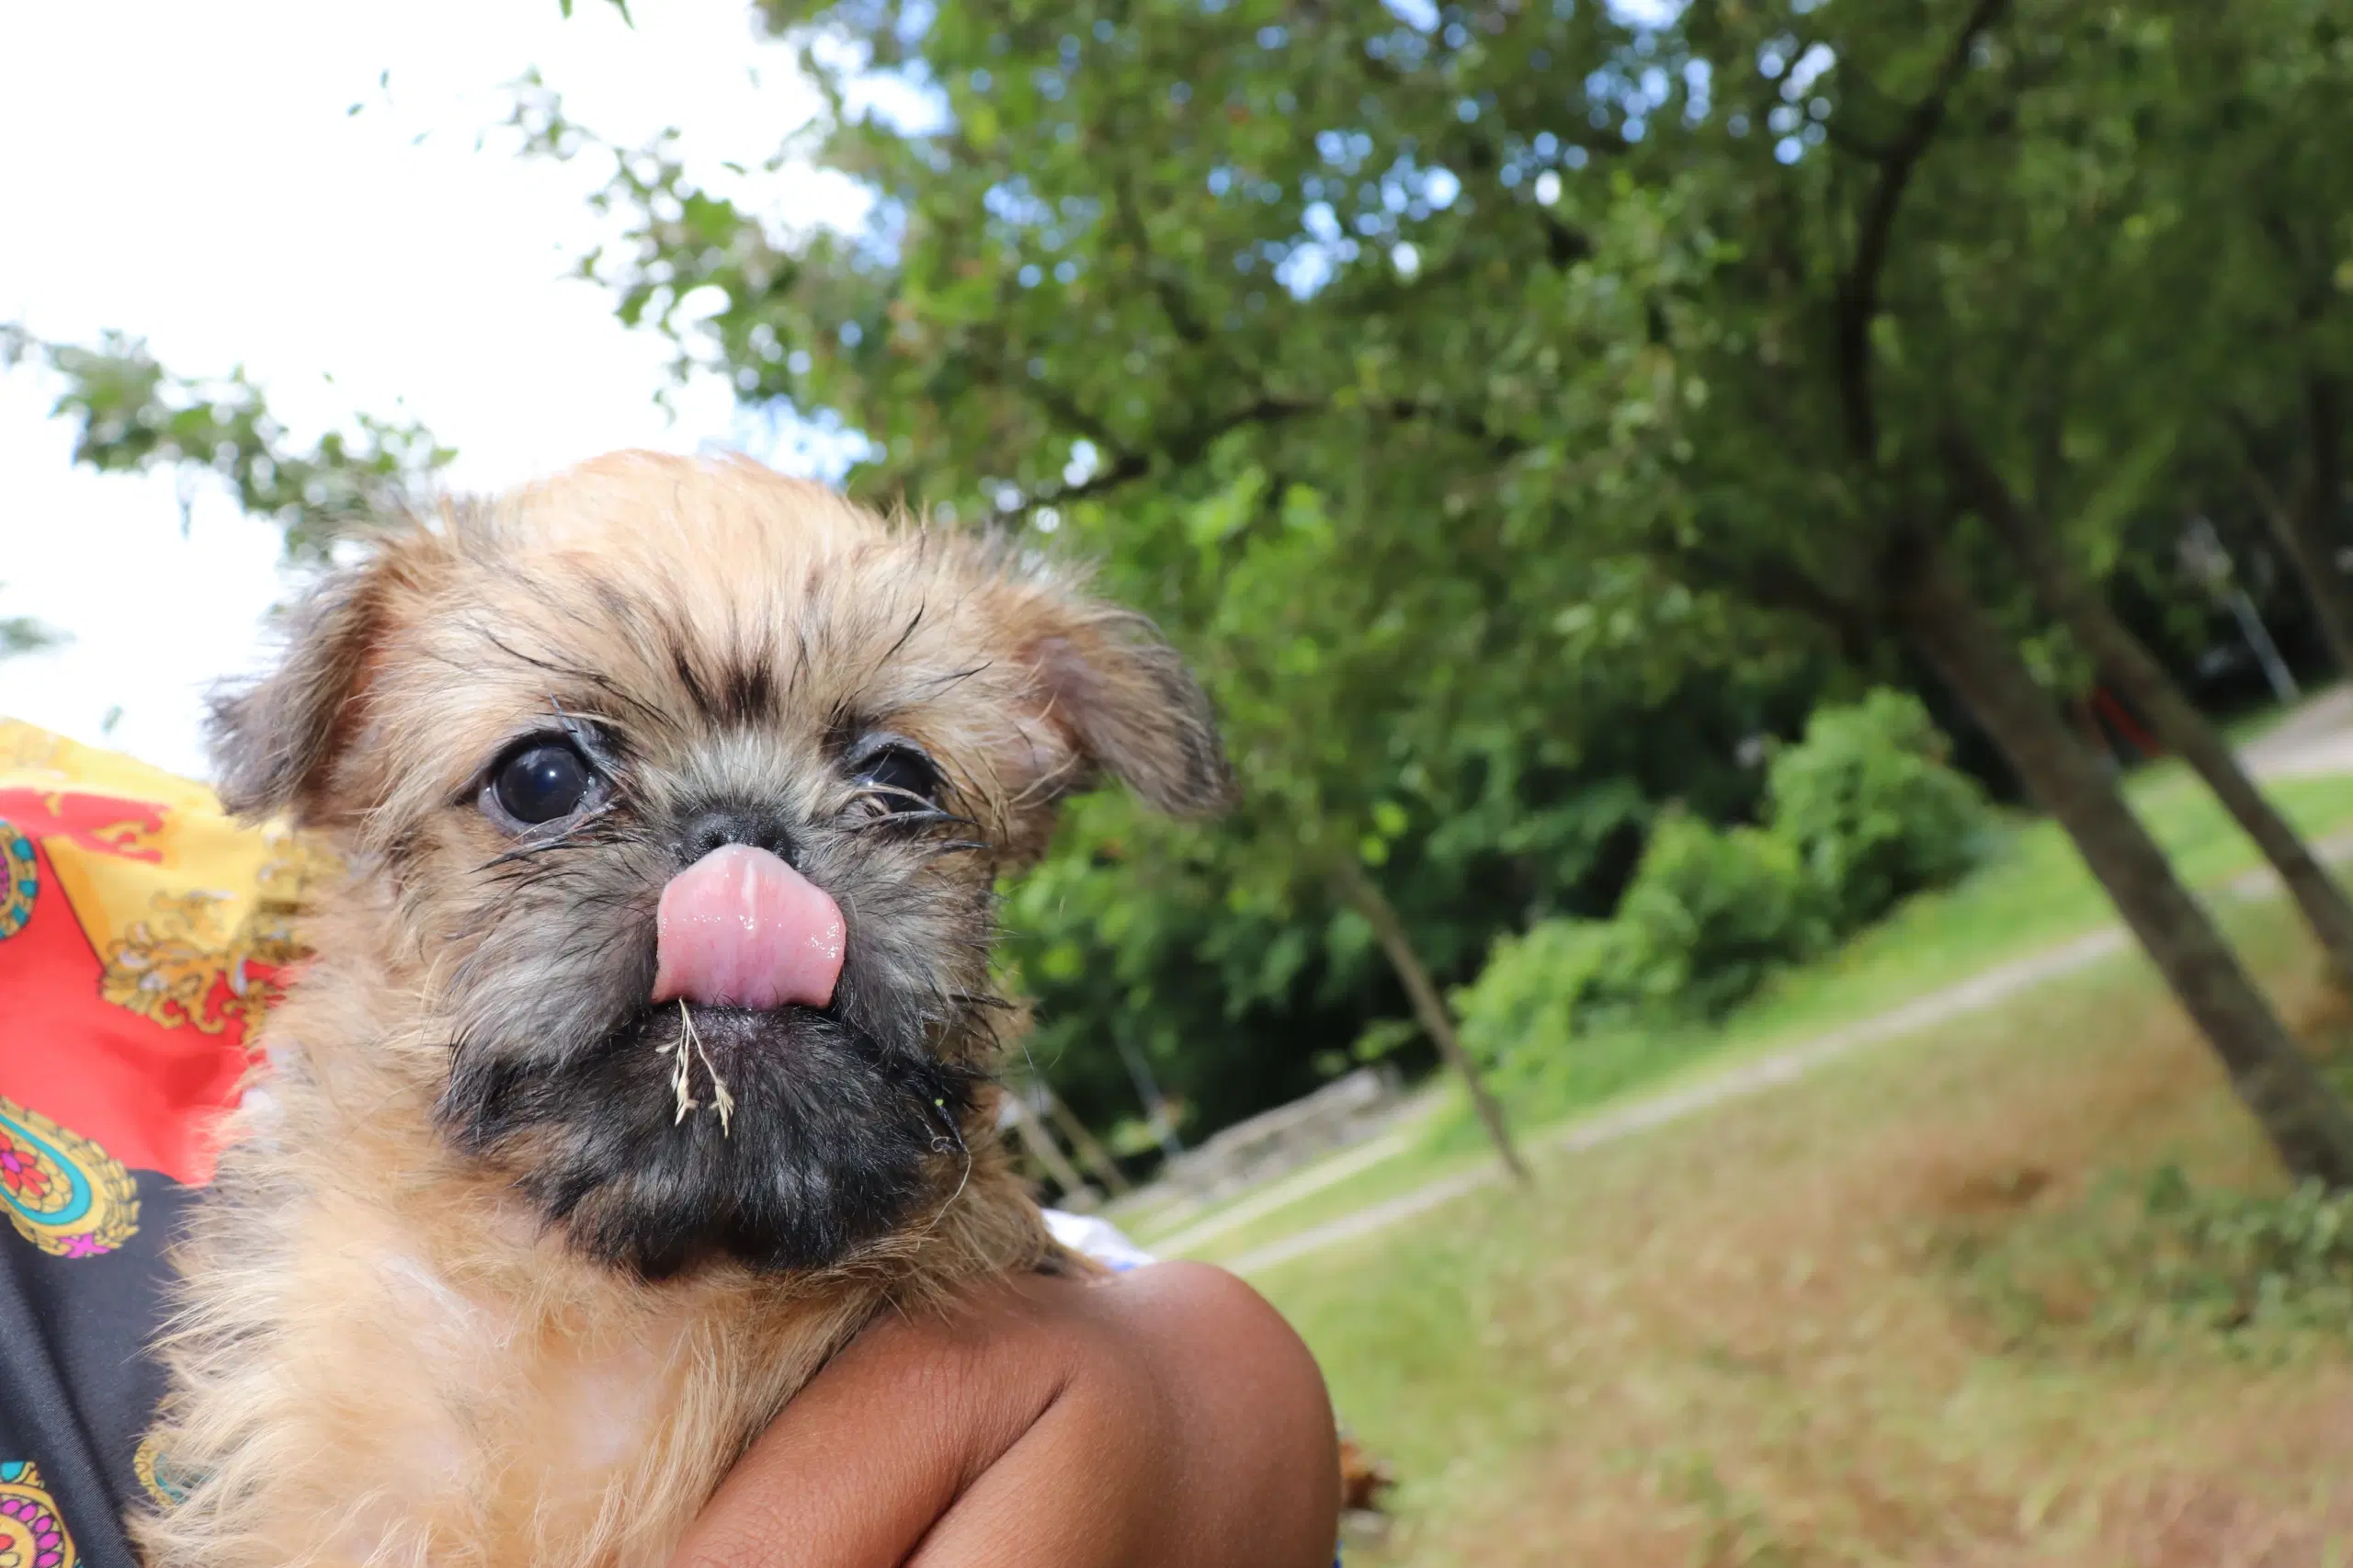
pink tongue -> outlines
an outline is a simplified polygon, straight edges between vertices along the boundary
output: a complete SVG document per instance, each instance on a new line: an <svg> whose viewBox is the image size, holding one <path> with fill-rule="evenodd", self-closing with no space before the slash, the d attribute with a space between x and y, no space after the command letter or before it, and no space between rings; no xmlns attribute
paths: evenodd
<svg viewBox="0 0 2353 1568"><path fill-rule="evenodd" d="M788 1004L824 1006L832 996L843 960L846 926L835 902L773 853L740 844L720 846L669 881L661 897L657 919L658 962L652 999L656 1003L680 998L693 1003L767 1009Z"/></svg>

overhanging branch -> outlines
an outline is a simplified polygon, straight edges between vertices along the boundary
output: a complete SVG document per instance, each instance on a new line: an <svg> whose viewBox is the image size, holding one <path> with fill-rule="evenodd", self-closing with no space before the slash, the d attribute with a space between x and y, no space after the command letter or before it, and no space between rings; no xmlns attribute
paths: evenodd
<svg viewBox="0 0 2353 1568"><path fill-rule="evenodd" d="M1180 466L1198 460L1218 440L1235 430L1253 425L1271 424L1322 411L1328 403L1264 397L1240 407L1203 420L1167 441L1154 452L1107 448L1104 465L1082 481L1031 494L1019 509L1058 506L1108 493L1151 473L1156 455Z"/></svg>
<svg viewBox="0 0 2353 1568"><path fill-rule="evenodd" d="M1643 551L1694 586L1727 594L1768 609L1796 615L1829 631L1849 664L1863 665L1881 638L1881 626L1866 608L1833 593L1788 561L1773 558L1734 560L1703 547L1682 543L1651 545Z"/></svg>
<svg viewBox="0 0 2353 1568"><path fill-rule="evenodd" d="M1083 481L1032 494L1017 509L1058 506L1104 494L1148 475L1160 460L1179 467L1199 460L1217 441L1234 431L1255 426L1268 426L1335 411L1337 405L1329 399L1301 399L1267 395L1233 409L1204 419L1151 449L1136 450L1097 440L1104 464ZM1424 422L1451 429L1482 443L1496 461L1506 461L1526 452L1530 445L1523 438L1495 430L1472 412L1399 398L1364 406L1375 416L1397 423ZM1041 405L1055 413L1055 404L1040 399Z"/></svg>
<svg viewBox="0 0 2353 1568"><path fill-rule="evenodd" d="M1910 109L1899 132L1877 160L1879 174L1859 223L1855 253L1839 284L1835 316L1835 349L1848 447L1853 457L1866 465L1877 460L1878 428L1871 381L1870 330L1878 312L1881 282L1896 218L1910 180L1943 123L1950 97L1968 69L1976 42L2006 11L2011 0L1979 0L1942 62L1928 93Z"/></svg>

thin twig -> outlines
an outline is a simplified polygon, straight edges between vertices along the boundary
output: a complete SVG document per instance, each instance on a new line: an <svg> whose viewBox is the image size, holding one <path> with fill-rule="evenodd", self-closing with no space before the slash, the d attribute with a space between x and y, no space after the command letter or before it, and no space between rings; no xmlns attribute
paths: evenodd
<svg viewBox="0 0 2353 1568"><path fill-rule="evenodd" d="M671 1079L676 1104L674 1126L681 1123L689 1112L699 1108L701 1104L691 1096L689 1082L691 1058L699 1056L712 1084L712 1105L721 1119L723 1137L731 1136L732 1115L735 1101L718 1072L694 1028L687 1003L683 997L679 1001L682 1032L675 1041L657 1047L657 1054L676 1053Z"/></svg>

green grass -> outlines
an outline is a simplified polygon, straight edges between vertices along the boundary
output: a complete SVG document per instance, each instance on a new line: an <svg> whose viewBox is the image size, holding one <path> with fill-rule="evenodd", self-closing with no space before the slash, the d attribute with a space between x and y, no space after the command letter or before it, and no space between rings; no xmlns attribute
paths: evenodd
<svg viewBox="0 0 2353 1568"><path fill-rule="evenodd" d="M1751 1034L1813 1032L1883 1009L2010 959L2055 944L2113 920L2112 907L2062 832L2047 820L2013 826L1989 865L1950 892L1918 897L1825 960L1782 976L1734 1019L1733 1032ZM2208 890L2260 863L2256 849L2195 778L2170 763L2134 778L2127 790L2133 805L2189 885ZM2302 832L2318 840L2353 824L2353 777L2333 776L2275 782L2267 792Z"/></svg>
<svg viewBox="0 0 2353 1568"><path fill-rule="evenodd" d="M1572 1158L1541 1162L1534 1195L1487 1189L1377 1237L1268 1270L1257 1281L1317 1351L1345 1420L1401 1474L1396 1540L1360 1562L1422 1564L1805 1565L1944 1562L2024 1565L2325 1562L2353 1535L2353 1498L2341 1476L2342 1412L2353 1399L2353 1362L2340 1335L2305 1338L2291 1360L2254 1360L2194 1324L2161 1343L2054 1333L2023 1336L1986 1304L1974 1256L1999 1259L2004 1278L2050 1281L2035 1310L2061 1325L2073 1318L2062 1265L2086 1250L2113 1258L2146 1244L2099 1195L2177 1165L2206 1190L2276 1188L2277 1174L2206 1054L2142 964L2120 955L1998 1007L1830 1065L1801 1083ZM2289 911L2276 903L2228 911L2225 922L2300 1018L2315 1016L2315 967Z"/></svg>
<svg viewBox="0 0 2353 1568"><path fill-rule="evenodd" d="M1504 1085L1515 1127L1531 1134L1628 1092L1796 1042L1870 1017L2011 960L2025 957L2112 922L2113 910L2062 832L2050 821L2019 819L2007 825L1986 865L1955 889L1917 898L1830 956L1779 976L1719 1028L1646 1037L1624 1035L1577 1041L1566 1071ZM1393 1158L1216 1237L1193 1251L1211 1260L1231 1260L1265 1243L1392 1197L1489 1155L1467 1105L1457 1096L1427 1122L1425 1137ZM2127 795L2191 886L2211 890L2259 864L2258 852L2187 769L2170 762L2140 771L2127 781ZM2267 791L2301 830L2316 840L2353 826L2353 776L2278 780ZM1135 1228L1143 1244L1199 1221L1210 1210Z"/></svg>

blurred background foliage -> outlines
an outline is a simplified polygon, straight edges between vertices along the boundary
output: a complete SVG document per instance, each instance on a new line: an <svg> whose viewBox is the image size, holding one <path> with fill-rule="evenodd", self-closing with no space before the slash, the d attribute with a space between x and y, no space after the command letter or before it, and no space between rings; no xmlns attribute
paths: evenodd
<svg viewBox="0 0 2353 1568"><path fill-rule="evenodd" d="M1383 1054L1418 1070L1438 1046L1413 973L1457 995L1472 1055L1494 1065L1624 1020L1714 1017L1768 977L1967 869L2018 785L1975 710L1930 672L1904 574L1935 553L2088 739L2128 754L2138 730L2090 696L2100 672L1972 509L1953 454L1994 472L2199 707L2222 714L2273 693L2242 608L2308 679L2353 648L2338 558L2353 176L2353 41L2327 0L1696 0L1678 8L1553 0L1330 6L1319 0L767 0L763 21L826 92L832 113L776 152L847 172L874 197L861 230L789 232L698 186L672 142L612 146L537 83L519 89L514 116L532 155L605 160L626 241L579 259L629 321L672 338L680 368L717 368L749 403L858 435L852 489L1098 558L1106 588L1154 613L1196 661L1222 708L1247 803L1210 830L1157 824L1115 795L1080 801L1048 861L1007 892L1008 968L1040 1006L1033 1062L1087 1122L1133 1120L1149 1083L1182 1102L1190 1138ZM126 338L79 348L17 335L6 346L61 376L91 463L210 471L313 553L369 510L423 493L446 455L418 428L374 423L298 451L245 380L182 381ZM2222 551L2183 557L2197 521Z"/></svg>
<svg viewBox="0 0 2353 1568"><path fill-rule="evenodd" d="M1915 698L1881 687L1859 703L1817 709L1802 738L1771 760L1762 824L1721 827L1676 807L1656 817L1642 858L1608 920L1549 918L1497 941L1476 980L1454 997L1472 1056L1518 1081L1553 1078L1570 1056L1629 1057L1643 1038L1669 1039L1695 1025L1719 1023L1780 969L1819 955L1890 913L1904 897L1956 883L1993 848L1995 819L1980 785L1944 762L1945 741ZM1635 1035L1615 1051L1589 1050L1595 1035Z"/></svg>

